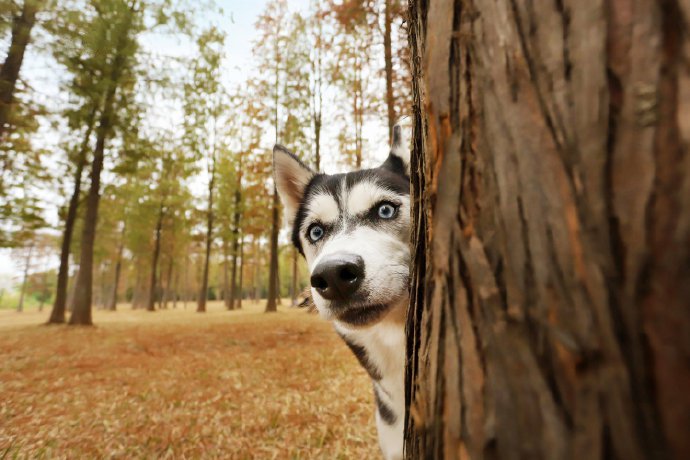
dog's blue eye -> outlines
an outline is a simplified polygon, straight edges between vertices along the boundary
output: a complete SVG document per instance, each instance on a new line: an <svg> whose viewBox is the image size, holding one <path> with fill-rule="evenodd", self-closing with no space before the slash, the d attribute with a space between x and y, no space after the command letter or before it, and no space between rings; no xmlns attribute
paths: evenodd
<svg viewBox="0 0 690 460"><path fill-rule="evenodd" d="M323 237L324 233L324 229L320 226L315 224L311 226L308 232L308 235L311 242L314 243L316 242Z"/></svg>
<svg viewBox="0 0 690 460"><path fill-rule="evenodd" d="M397 208L393 204L389 203L384 203L378 206L378 216L383 219L390 219L394 217L396 213Z"/></svg>

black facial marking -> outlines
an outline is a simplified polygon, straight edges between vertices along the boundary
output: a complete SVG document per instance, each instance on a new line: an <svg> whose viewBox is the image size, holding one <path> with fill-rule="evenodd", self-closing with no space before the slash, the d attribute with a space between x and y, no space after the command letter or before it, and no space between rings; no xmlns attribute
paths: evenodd
<svg viewBox="0 0 690 460"><path fill-rule="evenodd" d="M378 368L369 360L367 352L365 348L353 342L343 335L343 334L338 333L353 353L359 362L362 367L366 370L370 377L372 379L376 381L381 380L382 376Z"/></svg>
<svg viewBox="0 0 690 460"><path fill-rule="evenodd" d="M378 389L374 385L374 393L378 411L381 418L387 425L392 425L396 422L397 418L395 414L392 409L385 404L379 396Z"/></svg>
<svg viewBox="0 0 690 460"><path fill-rule="evenodd" d="M397 174L402 175L406 175L405 165L402 159L396 155L390 154L386 160L381 166L381 168L389 170Z"/></svg>
<svg viewBox="0 0 690 460"><path fill-rule="evenodd" d="M342 174L329 175L325 174L316 174L307 185L302 201L294 220L292 232L292 241L294 245L303 256L304 253L300 239L300 229L307 213L307 204L312 196L325 193L332 196L341 212L343 207L340 201L340 190L344 177L348 190L359 182L370 181L374 182L380 187L401 195L410 195L409 177L404 172L404 167L401 160L393 155L388 158L394 163L398 162L402 170L396 167L390 169L387 165L388 161L381 167Z"/></svg>
<svg viewBox="0 0 690 460"><path fill-rule="evenodd" d="M337 319L340 321L352 326L364 326L376 322L388 312L390 305L382 304L377 304L368 306L348 308L337 314Z"/></svg>

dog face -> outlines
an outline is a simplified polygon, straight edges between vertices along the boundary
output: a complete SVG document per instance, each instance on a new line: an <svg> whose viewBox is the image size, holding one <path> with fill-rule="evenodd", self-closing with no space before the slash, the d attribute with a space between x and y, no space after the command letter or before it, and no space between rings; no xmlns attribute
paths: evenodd
<svg viewBox="0 0 690 460"><path fill-rule="evenodd" d="M306 259L311 274L311 292L315 305L322 316L356 327L366 326L377 323L393 307L407 298L410 260L409 241L410 214L409 185L409 151L402 135L402 128L396 125L390 156L380 167L343 174L330 175L314 173L294 155L278 144L274 149L274 171L277 190L285 206L288 220L292 226L292 241Z"/></svg>

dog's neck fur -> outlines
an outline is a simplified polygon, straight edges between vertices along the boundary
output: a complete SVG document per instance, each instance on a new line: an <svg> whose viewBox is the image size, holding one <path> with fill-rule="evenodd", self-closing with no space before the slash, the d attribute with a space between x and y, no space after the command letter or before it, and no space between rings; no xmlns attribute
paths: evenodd
<svg viewBox="0 0 690 460"><path fill-rule="evenodd" d="M386 460L395 460L402 459L403 429L405 405L404 400L404 381L405 317L408 300L406 298L388 312L385 318L370 327L356 328L335 320L334 325L335 329L352 351L371 378L376 402L376 421L381 449Z"/></svg>

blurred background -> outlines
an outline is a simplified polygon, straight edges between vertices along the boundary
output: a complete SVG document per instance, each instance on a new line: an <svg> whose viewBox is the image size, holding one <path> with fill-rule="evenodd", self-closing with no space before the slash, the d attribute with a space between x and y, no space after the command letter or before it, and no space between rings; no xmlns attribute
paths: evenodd
<svg viewBox="0 0 690 460"><path fill-rule="evenodd" d="M11 90L11 100L2 103L2 151L0 265L0 307L6 309L46 308L54 304L64 236L71 237L66 270L66 302L68 309L80 264L83 229L95 150L99 143L103 159L92 262L93 306L110 309L118 302L131 302L135 308L146 308L152 291L157 305L197 301L204 283L208 299L266 298L268 289L272 211L271 147L278 140L314 168L331 173L357 166L370 167L386 159L389 123L407 112L410 89L403 1L236 1L196 2L167 0L151 1L0 1L0 48L4 59L1 86ZM278 283L281 296L294 298L305 285L305 274L284 230L279 235ZM98 133L105 117L109 125Z"/></svg>
<svg viewBox="0 0 690 460"><path fill-rule="evenodd" d="M325 321L295 306L309 279L306 268L290 242L272 180L272 146L280 141L311 167L328 173L376 165L387 158L391 123L408 112L410 92L404 0L351 1L25 0L0 0L0 371L0 458L179 457L266 458L369 458L378 455L369 378ZM93 325L97 327L43 327L48 324Z"/></svg>

